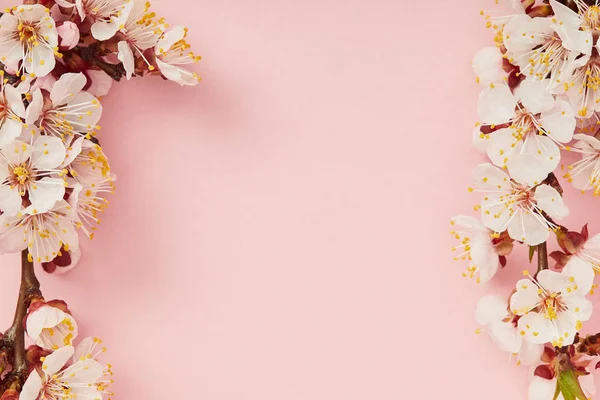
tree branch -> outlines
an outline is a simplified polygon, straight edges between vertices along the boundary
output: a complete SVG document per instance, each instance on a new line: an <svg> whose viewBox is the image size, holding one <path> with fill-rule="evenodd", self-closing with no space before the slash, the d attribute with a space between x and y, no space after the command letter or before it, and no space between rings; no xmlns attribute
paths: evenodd
<svg viewBox="0 0 600 400"><path fill-rule="evenodd" d="M544 242L537 246L538 258L538 272L545 269L548 269L548 259L547 248L547 244L548 243Z"/></svg>
<svg viewBox="0 0 600 400"><path fill-rule="evenodd" d="M25 340L24 319L32 299L41 297L40 285L35 273L33 263L28 260L28 251L24 250L21 255L21 282L16 309L12 326L5 332L1 346L9 351L11 358L12 371L6 378L2 384L3 391L14 382L22 383L28 370L26 359L25 344Z"/></svg>

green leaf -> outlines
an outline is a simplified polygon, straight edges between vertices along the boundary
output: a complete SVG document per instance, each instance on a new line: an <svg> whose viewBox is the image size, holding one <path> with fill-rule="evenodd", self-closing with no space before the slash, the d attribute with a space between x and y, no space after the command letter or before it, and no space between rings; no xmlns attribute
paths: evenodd
<svg viewBox="0 0 600 400"><path fill-rule="evenodd" d="M535 254L537 250L537 246L529 246L529 262L531 263Z"/></svg>
<svg viewBox="0 0 600 400"><path fill-rule="evenodd" d="M573 369L568 369L570 370L561 371L558 377L557 382L557 392L555 395L555 400L558 396L558 392L562 393L565 400L588 400L583 391L580 384L577 376Z"/></svg>

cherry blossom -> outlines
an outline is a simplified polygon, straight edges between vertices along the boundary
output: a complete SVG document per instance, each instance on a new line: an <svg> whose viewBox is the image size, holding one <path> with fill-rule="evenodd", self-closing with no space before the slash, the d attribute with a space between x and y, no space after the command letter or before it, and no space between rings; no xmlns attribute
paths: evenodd
<svg viewBox="0 0 600 400"><path fill-rule="evenodd" d="M38 135L32 145L16 139L12 144L0 149L0 209L8 216L15 216L21 209L22 197L27 195L33 211L37 213L42 213L52 208L56 202L63 199L66 183L64 178L58 176L62 173L62 169L57 169L66 155L65 147L59 138Z"/></svg>
<svg viewBox="0 0 600 400"><path fill-rule="evenodd" d="M476 318L478 323L483 326L485 330L502 351L516 355L518 363L529 365L533 364L539 360L543 350L543 345L524 340L518 328L518 321L520 317L511 313L508 306L508 302L504 298L492 295L488 295L480 299L477 305L476 312Z"/></svg>
<svg viewBox="0 0 600 400"><path fill-rule="evenodd" d="M61 347L72 345L73 340L77 337L78 331L77 323L68 310L66 303L59 300L54 300L49 302L37 301L30 306L28 314L26 318L26 327L27 335L33 340L35 344L46 350L56 350Z"/></svg>
<svg viewBox="0 0 600 400"><path fill-rule="evenodd" d="M112 382L111 376L112 372L110 366L105 367L96 360L99 354L105 351L104 347L99 350L100 340L93 338L86 338L77 347L65 346L44 357L41 369L34 369L27 379L20 394L19 400L63 400L76 398L81 399L103 399L103 394L112 395L108 388Z"/></svg>
<svg viewBox="0 0 600 400"><path fill-rule="evenodd" d="M482 134L486 140L485 150L495 166L506 167L514 179L530 185L536 185L545 179L560 163L560 155L559 144L571 141L576 124L574 113L567 102L555 99L545 88L542 82L534 80L525 80L513 94L507 86L502 84L492 85L481 92L478 106L479 116L483 124L492 126L495 130L486 136Z"/></svg>
<svg viewBox="0 0 600 400"><path fill-rule="evenodd" d="M496 273L500 265L500 255L505 255L513 248L511 243L498 247L498 252L495 246L495 238L492 232L474 217L460 215L452 218L451 221L453 228L451 232L461 244L452 249L459 252L454 260L465 259L469 260L469 265L464 275L472 277L478 274L478 282L487 283Z"/></svg>
<svg viewBox="0 0 600 400"><path fill-rule="evenodd" d="M164 34L155 46L155 54L158 67L163 76L170 80L178 83L183 86L192 86L199 83L200 78L195 72L191 72L179 66L197 62L201 59L189 50L190 46L185 40L187 33L187 28L178 26Z"/></svg>
<svg viewBox="0 0 600 400"><path fill-rule="evenodd" d="M58 35L54 20L50 17L48 9L41 5L25 5L14 7L8 12L3 14L0 20L0 61L15 72L23 69L34 77L42 77L53 71L56 61L54 56L60 56L58 52ZM22 61L22 66L18 65Z"/></svg>
<svg viewBox="0 0 600 400"><path fill-rule="evenodd" d="M135 66L135 56L140 57L148 66L149 70L153 70L154 68L144 55L143 51L153 47L157 44L165 29L164 21L160 20L155 20L156 14L149 11L150 3L144 0L131 0L133 3L133 7L123 27L120 28L120 32L123 39L118 44L119 51L118 56L119 60L122 61L127 74L126 75L127 79L131 78L134 72Z"/></svg>
<svg viewBox="0 0 600 400"><path fill-rule="evenodd" d="M40 89L33 91L32 100L26 111L26 123L38 126L44 134L58 137L66 141L74 135L81 135L90 138L99 128L97 124L102 112L102 108L97 98L82 89L87 84L87 79L83 73L65 73L54 84L50 92Z"/></svg>
<svg viewBox="0 0 600 400"><path fill-rule="evenodd" d="M474 170L473 176L479 191L485 196L480 206L483 224L490 229L498 233L508 230L510 237L533 246L548 240L550 232L557 227L547 216L559 220L567 216L569 212L557 190L546 184L531 186L525 185L513 180L502 170L490 164L481 164Z"/></svg>
<svg viewBox="0 0 600 400"><path fill-rule="evenodd" d="M528 279L523 279L517 282L516 291L510 298L510 308L512 313L521 317L518 322L518 329L525 340L540 344L550 342L555 346L562 347L573 343L577 331L581 330L583 322L590 319L592 311L592 303L579 293L573 278L565 274L547 270L543 270L538 273L536 278L529 275L527 271L525 273Z"/></svg>

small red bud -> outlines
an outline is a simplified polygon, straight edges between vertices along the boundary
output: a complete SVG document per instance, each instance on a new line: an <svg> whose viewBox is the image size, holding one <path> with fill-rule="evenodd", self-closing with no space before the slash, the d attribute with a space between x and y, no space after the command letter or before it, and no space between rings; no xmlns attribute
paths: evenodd
<svg viewBox="0 0 600 400"><path fill-rule="evenodd" d="M554 371L550 368L550 366L546 364L542 364L535 368L534 375L544 379L551 380L553 379L555 375Z"/></svg>

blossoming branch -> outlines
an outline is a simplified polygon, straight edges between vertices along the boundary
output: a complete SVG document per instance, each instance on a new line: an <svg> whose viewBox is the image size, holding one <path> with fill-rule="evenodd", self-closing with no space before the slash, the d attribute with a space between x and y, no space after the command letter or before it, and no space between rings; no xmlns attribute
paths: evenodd
<svg viewBox="0 0 600 400"><path fill-rule="evenodd" d="M155 75L187 87L196 85L201 78L188 67L200 60L186 41L187 29L180 26L171 27L151 10L150 3L140 0L34 0L5 10L0 17L0 254L21 252L21 283L13 325L0 336L0 400L102 399L111 395L112 371L99 357L105 350L98 338L79 338L77 322L64 300L45 300L34 270L35 263L49 273L63 273L74 267L81 257L80 237L93 238L102 213L108 206L107 196L115 190L116 177L100 144L101 97L107 95L114 81Z"/></svg>

